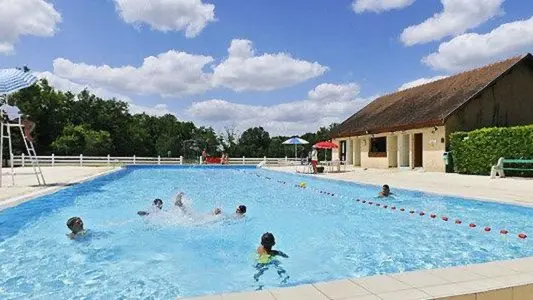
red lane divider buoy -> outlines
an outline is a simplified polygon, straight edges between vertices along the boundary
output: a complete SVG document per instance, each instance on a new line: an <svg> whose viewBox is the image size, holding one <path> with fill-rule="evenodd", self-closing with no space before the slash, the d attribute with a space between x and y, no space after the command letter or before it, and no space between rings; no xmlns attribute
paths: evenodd
<svg viewBox="0 0 533 300"><path fill-rule="evenodd" d="M317 191L322 194L330 195L334 197L336 194L319 190L313 188L309 188L315 192ZM367 204L371 205L375 203L371 201L361 200L352 198L352 200L356 200L356 202L369 203ZM518 238L523 239L527 239L527 234L523 233L518 234ZM389 206L387 205L381 205L379 202L374 204L378 207L382 207L386 210ZM506 235L510 232L504 229L500 230L500 234ZM262 177L270 181L272 178L256 174L257 177ZM492 230L489 226L483 228L485 232L489 232ZM449 221L449 217L444 216L440 218L444 221ZM462 220L456 219L454 224L462 224ZM470 223L468 227L474 228L477 226L475 223ZM296 183L295 187L304 188L307 186L298 185ZM422 210L418 214L423 217L425 214ZM433 219L436 218L436 214L432 214L429 216ZM395 206L390 206L391 210L396 210L397 208ZM284 181L277 181L278 183L283 184L288 184ZM409 213L414 215L415 211L414 210L410 210ZM404 208L400 208L399 210L403 212L406 210ZM341 195L338 195L338 197L345 198Z"/></svg>

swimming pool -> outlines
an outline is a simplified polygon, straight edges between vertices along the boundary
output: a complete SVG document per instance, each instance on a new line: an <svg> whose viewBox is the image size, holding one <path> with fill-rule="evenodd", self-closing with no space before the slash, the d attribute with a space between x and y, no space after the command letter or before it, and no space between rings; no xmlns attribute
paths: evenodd
<svg viewBox="0 0 533 300"><path fill-rule="evenodd" d="M494 261L533 255L533 249L528 239L519 239L516 235L521 232L533 232L531 221L533 209L516 206L446 197L396 189L391 186L395 198L375 199L379 187L312 178L251 168L129 167L118 172L37 199L0 212L0 299L129 299L133 298L168 299L178 296L191 296L285 286L337 279ZM254 282L254 253L262 234L267 231L274 232L278 248L291 257L280 261L291 278L282 284L274 270L267 271L258 282ZM142 218L135 212L148 208L154 198L163 198L165 211L171 207L171 197L178 191L186 191L196 216L191 220L171 211L149 218ZM67 239L65 222L71 216L80 216L92 233L86 240L72 241ZM238 204L247 204L247 218L217 220L205 215L215 207L220 207L230 215ZM301 181L306 183L306 189L296 187ZM500 229L508 229L509 235L499 234ZM492 226L490 233L483 230L484 226ZM448 223L442 220L443 215L449 217ZM461 219L463 224L455 224L455 219ZM477 228L469 228L469 223L475 223Z"/></svg>

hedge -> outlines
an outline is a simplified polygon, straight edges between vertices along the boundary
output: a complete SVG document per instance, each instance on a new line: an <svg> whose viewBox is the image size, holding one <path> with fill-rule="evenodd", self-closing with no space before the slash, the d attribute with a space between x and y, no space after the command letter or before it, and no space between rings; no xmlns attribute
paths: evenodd
<svg viewBox="0 0 533 300"><path fill-rule="evenodd" d="M526 126L501 128L486 128L468 132L458 132L451 134L451 154L453 159L454 169L456 173L483 175L490 175L491 166L497 163L498 159L502 157L510 159L533 159L533 124ZM533 175L531 172L518 172L510 175L524 175L528 176ZM532 165L526 165L529 169Z"/></svg>

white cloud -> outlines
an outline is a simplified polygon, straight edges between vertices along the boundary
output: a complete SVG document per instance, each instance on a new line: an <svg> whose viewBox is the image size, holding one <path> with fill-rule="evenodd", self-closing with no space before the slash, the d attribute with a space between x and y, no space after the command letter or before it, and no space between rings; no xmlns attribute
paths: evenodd
<svg viewBox="0 0 533 300"><path fill-rule="evenodd" d="M360 87L355 83L339 84L324 83L317 86L312 90L308 92L308 99L311 101L323 103L340 102L349 101L356 98L360 91Z"/></svg>
<svg viewBox="0 0 533 300"><path fill-rule="evenodd" d="M432 82L442 79L446 78L449 76L445 76L439 75L440 76L436 76L428 78L422 78L405 83L398 88L398 91L400 91L418 86Z"/></svg>
<svg viewBox="0 0 533 300"><path fill-rule="evenodd" d="M29 35L43 37L49 37L54 35L57 30L57 24L61 22L61 14L54 9L53 5L43 0L0 0L0 54L10 54L14 52L14 44L18 41L20 36Z"/></svg>
<svg viewBox="0 0 533 300"><path fill-rule="evenodd" d="M533 17L529 19L504 24L485 34L470 33L458 36L451 40L440 45L437 52L432 53L421 60L426 64L435 69L453 71L457 71L474 68L497 60L530 51L533 46Z"/></svg>
<svg viewBox="0 0 533 300"><path fill-rule="evenodd" d="M65 78L95 86L101 86L109 89L139 94L156 94L165 97L176 97L194 94L200 94L218 86L228 87L236 91L245 91L250 90L267 91L294 85L323 74L328 68L319 64L293 58L287 53L255 55L250 40L233 40L229 49L229 57L213 69L213 73L204 71L207 65L214 61L213 57L186 53L172 50L158 55L145 58L141 66L130 66L114 67L106 65L96 66L83 63L76 63L64 58L57 58L53 63L54 73Z"/></svg>
<svg viewBox="0 0 533 300"><path fill-rule="evenodd" d="M185 36L189 38L197 36L206 27L208 23L215 21L215 5L205 3L201 0L115 0L117 10L124 21L129 24L138 24L145 23L150 25L152 29L165 32L170 31L185 31Z"/></svg>
<svg viewBox="0 0 533 300"><path fill-rule="evenodd" d="M406 28L401 35L401 39L404 44L410 46L440 40L448 36L454 36L462 34L468 30L476 27L484 23L494 17L502 13L501 5L505 0L441 0L443 7L443 11L424 21L423 23Z"/></svg>
<svg viewBox="0 0 533 300"><path fill-rule="evenodd" d="M49 85L60 91L66 92L70 92L74 94L78 94L84 90L88 90L95 95L103 99L110 99L114 98L128 103L131 113L135 114L144 112L150 115L159 116L167 114L175 114L169 110L166 104L158 104L152 107L134 104L130 97L101 88L91 86L77 83L67 79L58 76L50 72L35 72L34 74L40 79L44 78L48 81Z"/></svg>
<svg viewBox="0 0 533 300"><path fill-rule="evenodd" d="M416 0L354 0L352 4L352 9L357 13L362 13L366 11L376 12L377 13L381 12L396 9L400 9L412 5Z"/></svg>
<svg viewBox="0 0 533 300"><path fill-rule="evenodd" d="M343 85L323 84L309 92L309 99L268 106L239 104L217 99L193 103L187 110L188 115L195 121L209 125L219 130L228 125L236 125L241 131L253 126L261 126L274 135L280 134L287 135L300 134L317 129L321 126L326 126L334 122L341 122L361 108L371 99L358 98L359 88L356 84L351 83Z"/></svg>
<svg viewBox="0 0 533 300"><path fill-rule="evenodd" d="M204 92L211 88L211 75L202 71L206 64L213 62L213 58L209 56L194 55L183 52L170 51L154 56L146 57L140 67L129 66L113 67L107 65L95 66L82 63L75 63L63 58L54 59L54 73L62 77L97 86L108 87L112 89L140 94L158 94L162 96L180 96L188 94L195 94Z"/></svg>
<svg viewBox="0 0 533 300"><path fill-rule="evenodd" d="M294 85L319 76L326 72L328 68L316 62L312 63L304 60L296 59L286 53L268 54L256 55L251 41L236 39L232 41L228 51L229 57L214 68L213 81L215 85L228 87L236 91L256 90L261 91L267 91Z"/></svg>

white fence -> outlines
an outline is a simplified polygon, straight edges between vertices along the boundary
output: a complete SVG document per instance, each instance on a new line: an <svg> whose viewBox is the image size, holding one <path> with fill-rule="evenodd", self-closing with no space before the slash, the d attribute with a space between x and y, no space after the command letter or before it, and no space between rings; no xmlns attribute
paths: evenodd
<svg viewBox="0 0 533 300"><path fill-rule="evenodd" d="M56 156L53 154L49 156L39 156L37 157L41 166L102 166L123 165L127 164L132 165L181 165L185 163L183 157L174 158L164 157L139 157L135 156L129 157L114 157L109 155L100 157L79 155L80 156ZM228 158L228 164L233 165L257 165L264 161L266 165L273 166L283 166L296 164L300 164L300 159L290 158L266 158L268 157L258 158L241 157L237 158ZM31 162L28 156L23 155L15 156L13 162L14 166L23 166L21 167L31 166Z"/></svg>

